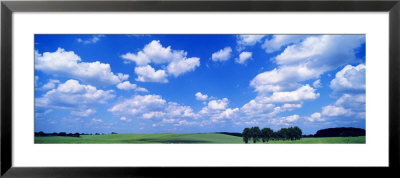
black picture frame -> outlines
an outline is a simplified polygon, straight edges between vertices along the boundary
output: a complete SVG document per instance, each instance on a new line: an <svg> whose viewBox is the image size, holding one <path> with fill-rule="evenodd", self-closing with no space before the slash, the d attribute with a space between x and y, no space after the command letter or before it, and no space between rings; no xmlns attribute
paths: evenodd
<svg viewBox="0 0 400 178"><path fill-rule="evenodd" d="M319 169L328 169L330 175L339 175L344 172L335 170L337 169L367 174L372 171L397 172L399 167L399 139L400 127L399 123L400 107L400 50L399 46L400 40L400 0L356 0L352 1L336 0L322 0L282 1L270 0L248 1L236 1L230 0L222 1L117 1L105 0L107 1L1 1L1 8L1 124L1 176L8 177L146 177L187 176L209 176L218 173L235 175L237 173L262 173L266 170L291 175L302 173L306 174L310 172L310 168L306 167L298 168L264 167L248 168L216 167L142 167L68 167L54 168L42 167L38 168L28 167L13 167L12 162L12 46L12 22L13 12L112 12L135 11L157 12L178 11L184 12L195 11L233 11L267 11L326 12L389 12L389 18L389 109L389 167L347 168L315 168ZM281 170L283 169L293 169L293 171Z"/></svg>

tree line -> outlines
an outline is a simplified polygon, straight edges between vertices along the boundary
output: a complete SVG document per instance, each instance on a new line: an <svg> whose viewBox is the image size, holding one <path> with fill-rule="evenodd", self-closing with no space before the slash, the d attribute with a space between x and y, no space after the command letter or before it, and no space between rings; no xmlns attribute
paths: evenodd
<svg viewBox="0 0 400 178"><path fill-rule="evenodd" d="M246 144L247 143L251 140L255 143L258 141L262 140L262 142L267 142L271 140L297 140L301 139L302 135L302 132L300 128L296 126L295 127L283 128L275 132L271 129L269 128L265 128L261 129L257 126L249 128L245 128L242 133L243 140Z"/></svg>
<svg viewBox="0 0 400 178"><path fill-rule="evenodd" d="M106 135L103 133L94 133L96 134L88 133L70 133L62 132L56 133L58 132L49 133L45 133L42 131L38 132L35 132L34 135L37 136L65 136L76 137L80 137L82 135ZM115 132L111 132L111 134L118 134Z"/></svg>

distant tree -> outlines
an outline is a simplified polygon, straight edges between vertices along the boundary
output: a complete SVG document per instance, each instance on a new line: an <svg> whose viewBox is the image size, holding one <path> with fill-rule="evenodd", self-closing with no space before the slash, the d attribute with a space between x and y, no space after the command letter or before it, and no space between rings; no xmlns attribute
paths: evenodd
<svg viewBox="0 0 400 178"><path fill-rule="evenodd" d="M356 133L353 133L355 132L348 130L346 130L340 133L341 138L342 137L350 137L356 135Z"/></svg>
<svg viewBox="0 0 400 178"><path fill-rule="evenodd" d="M250 137L250 129L249 128L245 128L242 133L243 141L246 143L248 143L248 141Z"/></svg>
<svg viewBox="0 0 400 178"><path fill-rule="evenodd" d="M61 132L57 135L60 136L66 136L67 135L66 132Z"/></svg>
<svg viewBox="0 0 400 178"><path fill-rule="evenodd" d="M278 140L288 140L289 138L288 128L282 128L277 132L277 136Z"/></svg>
<svg viewBox="0 0 400 178"><path fill-rule="evenodd" d="M263 143L264 142L266 141L267 142L273 137L274 133L272 129L268 128L263 128L261 131L261 135Z"/></svg>
<svg viewBox="0 0 400 178"><path fill-rule="evenodd" d="M295 135L295 140L297 140L301 139L302 135L302 130L298 127L296 126L292 129L294 129Z"/></svg>
<svg viewBox="0 0 400 178"><path fill-rule="evenodd" d="M43 131L39 131L41 132L38 132L38 136L46 136L46 135Z"/></svg>
<svg viewBox="0 0 400 178"><path fill-rule="evenodd" d="M259 140L260 137L261 139L261 129L260 131L259 127L255 126L257 127L254 127L250 128L250 134L252 138L254 144L255 143Z"/></svg>
<svg viewBox="0 0 400 178"><path fill-rule="evenodd" d="M58 134L57 132L54 132L50 135L55 136L59 135Z"/></svg>
<svg viewBox="0 0 400 178"><path fill-rule="evenodd" d="M73 137L80 137L80 133L75 133L74 135L73 133Z"/></svg>
<svg viewBox="0 0 400 178"><path fill-rule="evenodd" d="M101 135L99 133L95 133L95 135Z"/></svg>
<svg viewBox="0 0 400 178"><path fill-rule="evenodd" d="M111 134L118 134L116 132L112 132Z"/></svg>

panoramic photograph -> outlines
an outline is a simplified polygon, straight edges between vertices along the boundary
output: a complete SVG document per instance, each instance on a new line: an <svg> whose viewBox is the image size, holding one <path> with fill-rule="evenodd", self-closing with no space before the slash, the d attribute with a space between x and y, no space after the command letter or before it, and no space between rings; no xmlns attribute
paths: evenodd
<svg viewBox="0 0 400 178"><path fill-rule="evenodd" d="M366 144L366 37L362 34L327 35L323 34L35 34L34 39L34 92L35 96L34 111L34 144L40 144Z"/></svg>

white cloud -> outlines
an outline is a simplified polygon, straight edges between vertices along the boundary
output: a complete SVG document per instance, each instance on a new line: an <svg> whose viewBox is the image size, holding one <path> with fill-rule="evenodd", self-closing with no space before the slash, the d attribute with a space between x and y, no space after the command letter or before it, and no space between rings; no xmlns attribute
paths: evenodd
<svg viewBox="0 0 400 178"><path fill-rule="evenodd" d="M281 65L284 64L295 64L300 62L304 62L311 61L308 67L326 66L330 69L338 67L343 65L351 61L356 59L354 50L360 46L365 40L365 35L322 35L320 36L312 36L308 37L299 43L288 46L282 53L275 57L276 62Z"/></svg>
<svg viewBox="0 0 400 178"><path fill-rule="evenodd" d="M320 79L317 80L313 82L313 86L314 88L318 88L322 87Z"/></svg>
<svg viewBox="0 0 400 178"><path fill-rule="evenodd" d="M119 83L117 86L118 89L125 90L133 90L143 92L148 92L147 89L139 87L135 84L132 84L128 81L126 81L122 83Z"/></svg>
<svg viewBox="0 0 400 178"><path fill-rule="evenodd" d="M176 77L182 74L190 71L194 71L196 67L200 66L200 58L194 57L190 58L186 58L186 59L172 61L167 67L167 71L168 73L173 75Z"/></svg>
<svg viewBox="0 0 400 178"><path fill-rule="evenodd" d="M187 126L190 125L188 126L193 125L197 125L198 123L197 122L193 122L192 120L192 122L185 120L181 120L176 124L173 125L176 126L182 126L183 125Z"/></svg>
<svg viewBox="0 0 400 178"><path fill-rule="evenodd" d="M263 113L268 113L274 110L275 105L270 103L266 102L259 97L256 98L250 101L244 105L242 106L241 110L248 115L253 115L251 116L257 115Z"/></svg>
<svg viewBox="0 0 400 178"><path fill-rule="evenodd" d="M47 83L41 87L41 89L46 90L52 89L56 87L56 83L57 84L61 82L58 80L51 79L47 82L49 83Z"/></svg>
<svg viewBox="0 0 400 178"><path fill-rule="evenodd" d="M323 119L321 113L317 112L316 112L314 113L309 117L306 117L305 119L311 122L318 121L325 121L324 117Z"/></svg>
<svg viewBox="0 0 400 178"><path fill-rule="evenodd" d="M170 46L164 48L158 40L154 40L148 44L140 51L136 53L127 53L121 56L124 60L128 61L132 61L136 63L135 73L139 75L137 81L148 82L160 82L164 83L169 81L165 78L169 75L172 75L176 77L188 72L196 70L194 69L200 66L200 58L194 57L187 58L187 52L180 50L172 50ZM154 66L150 66L150 64L154 64L158 65L163 64L168 64L166 70L162 69L155 71ZM145 69L145 74L138 72L143 72Z"/></svg>
<svg viewBox="0 0 400 178"><path fill-rule="evenodd" d="M118 77L121 81L128 80L129 76L128 74L117 73Z"/></svg>
<svg viewBox="0 0 400 178"><path fill-rule="evenodd" d="M263 37L264 39L265 35L238 35L237 38L237 45L238 45L237 49L240 51L246 47L247 46L252 46L261 41Z"/></svg>
<svg viewBox="0 0 400 178"><path fill-rule="evenodd" d="M268 118L267 123L274 126L289 126L293 124L295 122L299 120L300 116L298 115L292 115L290 116L283 117L277 118L269 119Z"/></svg>
<svg viewBox="0 0 400 178"><path fill-rule="evenodd" d="M218 51L212 54L212 60L215 61L226 61L231 57L231 53L232 51L231 47L225 47L225 48Z"/></svg>
<svg viewBox="0 0 400 178"><path fill-rule="evenodd" d="M262 98L267 102L275 103L280 103L297 102L307 100L311 100L315 99L319 97L319 93L315 93L315 89L311 87L307 84L293 91L287 92L274 92L271 96Z"/></svg>
<svg viewBox="0 0 400 178"><path fill-rule="evenodd" d="M78 37L77 42L85 44L92 44L97 43L100 39L101 38L105 36L103 35L94 35L90 38L86 39L79 38Z"/></svg>
<svg viewBox="0 0 400 178"><path fill-rule="evenodd" d="M332 70L356 60L355 51L365 40L365 35L322 35L320 36L309 36L300 42L290 45L285 48L283 52L274 58L273 58L278 65L275 69L258 74L251 82L251 85L259 92L265 92L278 91L286 88L290 85L294 85L300 82L312 79L316 79L320 77L320 75L328 71Z"/></svg>
<svg viewBox="0 0 400 178"><path fill-rule="evenodd" d="M343 94L335 103L335 105L340 106L347 107L345 108L350 108L353 110L358 110L365 111L365 107L366 97L364 93L360 94Z"/></svg>
<svg viewBox="0 0 400 178"><path fill-rule="evenodd" d="M129 119L124 116L120 117L120 120L126 122L131 122L131 119Z"/></svg>
<svg viewBox="0 0 400 178"><path fill-rule="evenodd" d="M64 83L58 85L58 87L47 92L42 96L35 99L35 106L40 107L48 107L71 108L76 108L83 107L88 104L103 103L110 99L114 98L113 90L109 90L105 91L96 89L96 87L89 85L81 85L78 81L74 80L69 80Z"/></svg>
<svg viewBox="0 0 400 178"><path fill-rule="evenodd" d="M322 115L327 116L343 116L341 115L348 116L352 114L352 112L351 111L340 106L328 105L329 106L324 106L322 109Z"/></svg>
<svg viewBox="0 0 400 178"><path fill-rule="evenodd" d="M277 51L281 49L282 49L282 47L290 44L297 43L304 39L308 37L307 35L273 35L271 39L267 39L262 46L266 51L268 53L276 52Z"/></svg>
<svg viewBox="0 0 400 178"><path fill-rule="evenodd" d="M168 102L168 106L165 109L165 114L166 112L168 116L173 118L180 117L187 117L195 119L199 118L197 117L199 116L195 113L194 112L191 107L187 106L183 106L178 104L179 103L172 102Z"/></svg>
<svg viewBox="0 0 400 178"><path fill-rule="evenodd" d="M184 118L190 118L195 119L199 116L188 106L184 106L174 102L168 102L158 95L136 95L130 99L127 99L115 105L107 110L117 115L130 115L138 117L144 119L154 119L158 120L163 119L174 119L178 121Z"/></svg>
<svg viewBox="0 0 400 178"><path fill-rule="evenodd" d="M152 61L141 51L136 54L131 53L127 53L121 56L124 59L129 61L133 61L137 64L135 65L141 66L149 64Z"/></svg>
<svg viewBox="0 0 400 178"><path fill-rule="evenodd" d="M93 114L97 112L96 111L92 109L86 109L88 110L80 111L72 111L71 114L72 115L84 117L88 117L88 116Z"/></svg>
<svg viewBox="0 0 400 178"><path fill-rule="evenodd" d="M35 69L51 75L60 76L70 77L78 79L85 83L92 85L103 85L101 86L117 84L121 82L120 78L112 72L109 64L100 63L99 61L89 63L85 62L81 62L81 58L72 51L66 51L62 48L58 48L56 52L44 52L42 55L35 51Z"/></svg>
<svg viewBox="0 0 400 178"><path fill-rule="evenodd" d="M240 64L245 64L247 60L251 59L252 55L252 52L248 52L244 51L245 52L241 52L238 59L237 57L235 61Z"/></svg>
<svg viewBox="0 0 400 178"><path fill-rule="evenodd" d="M167 102L158 95L136 95L131 98L132 99L127 99L115 105L111 108L107 111L109 111L115 114L125 114L136 115L140 114L153 112L157 111L161 111L165 106Z"/></svg>
<svg viewBox="0 0 400 178"><path fill-rule="evenodd" d="M121 56L123 59L132 61L136 63L137 66L146 65L150 63L161 64L169 63L170 62L174 60L181 60L185 59L187 54L185 51L181 50L172 50L170 45L169 47L164 48L161 44L159 40L154 40L148 44L140 51L136 54L130 53L125 54Z"/></svg>
<svg viewBox="0 0 400 178"><path fill-rule="evenodd" d="M342 70L336 73L336 77L331 81L330 86L334 91L360 91L365 91L366 80L365 79L365 66L364 64L360 64L357 66L353 66L349 65L345 66Z"/></svg>
<svg viewBox="0 0 400 178"><path fill-rule="evenodd" d="M280 91L284 89L291 88L298 82L307 80L309 79L318 77L322 72L323 74L322 68L317 68L315 69L309 68L305 65L300 65L298 66L284 66L277 69L276 68L270 71L264 72L257 75L252 81L251 79L250 85L256 89L256 91L263 93L267 92L276 91Z"/></svg>
<svg viewBox="0 0 400 178"><path fill-rule="evenodd" d="M222 98L224 99L214 100L209 101L208 106L208 108L215 110L219 110L226 109L226 108L228 104L228 99L226 98Z"/></svg>
<svg viewBox="0 0 400 178"><path fill-rule="evenodd" d="M218 115L220 116L216 117L219 119L228 118L228 119L233 117L233 116L239 112L239 108L235 108L233 109L229 108L227 109Z"/></svg>
<svg viewBox="0 0 400 178"><path fill-rule="evenodd" d="M165 116L166 114L163 112L150 112L146 113L144 113L143 112L142 117L145 119L160 118Z"/></svg>
<svg viewBox="0 0 400 178"><path fill-rule="evenodd" d="M302 106L302 104L295 104L285 103L282 107L282 108L290 110L297 108L301 108Z"/></svg>
<svg viewBox="0 0 400 178"><path fill-rule="evenodd" d="M285 120L289 122L293 122L298 120L299 119L299 115L291 115L293 116L289 116L285 117Z"/></svg>
<svg viewBox="0 0 400 178"><path fill-rule="evenodd" d="M201 92L197 92L195 95L196 99L202 101L207 100L208 99L208 95L206 94L202 94Z"/></svg>
<svg viewBox="0 0 400 178"><path fill-rule="evenodd" d="M138 81L145 82L155 82L166 83L168 82L167 75L165 71L166 70L157 70L157 71L149 65L145 65L147 66L141 66L135 67L135 73L139 76L135 79Z"/></svg>

